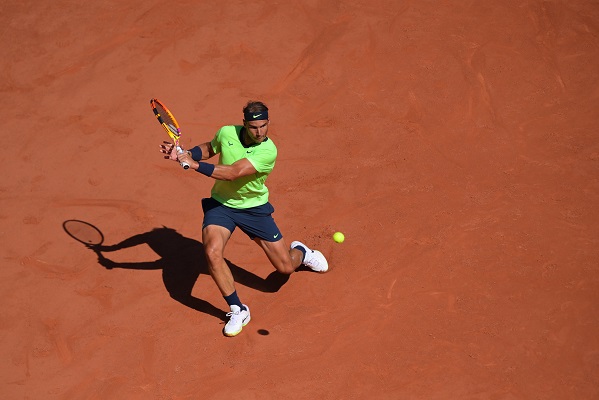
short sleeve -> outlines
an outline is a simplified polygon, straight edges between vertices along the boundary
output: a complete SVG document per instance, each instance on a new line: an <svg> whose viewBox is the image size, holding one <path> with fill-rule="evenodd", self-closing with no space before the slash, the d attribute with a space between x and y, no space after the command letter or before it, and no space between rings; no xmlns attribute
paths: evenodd
<svg viewBox="0 0 599 400"><path fill-rule="evenodd" d="M221 132L223 128L220 128L216 133L214 137L211 142L211 145L213 150L215 154L217 154L221 153L221 142L220 138L221 136Z"/></svg>
<svg viewBox="0 0 599 400"><path fill-rule="evenodd" d="M258 172L267 174L271 172L274 168L277 155L277 150L275 146L270 146L264 149L260 149L255 152L247 157L247 158Z"/></svg>

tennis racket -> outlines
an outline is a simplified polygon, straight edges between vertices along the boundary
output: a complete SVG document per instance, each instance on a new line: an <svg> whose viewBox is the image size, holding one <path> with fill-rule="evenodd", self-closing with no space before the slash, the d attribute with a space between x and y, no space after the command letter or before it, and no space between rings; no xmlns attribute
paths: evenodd
<svg viewBox="0 0 599 400"><path fill-rule="evenodd" d="M179 146L179 140L181 135L181 131L179 125L171 112L167 108L166 106L157 99L151 99L150 101L152 109L158 121L163 127L174 143L176 147L178 155L185 151ZM189 169L189 164L181 161L181 166L185 169Z"/></svg>
<svg viewBox="0 0 599 400"><path fill-rule="evenodd" d="M95 248L101 245L104 241L104 237L101 231L96 227L90 223L78 220L68 220L63 223L63 228L69 236L90 248Z"/></svg>

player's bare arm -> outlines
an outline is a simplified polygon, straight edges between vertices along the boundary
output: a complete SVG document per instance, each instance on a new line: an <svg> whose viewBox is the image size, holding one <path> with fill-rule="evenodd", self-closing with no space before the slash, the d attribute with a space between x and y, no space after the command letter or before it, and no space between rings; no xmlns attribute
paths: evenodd
<svg viewBox="0 0 599 400"><path fill-rule="evenodd" d="M218 180L231 181L244 176L255 174L257 171L254 166L249 160L244 158L230 165L226 165L216 164L213 173L212 171L211 177ZM190 168L196 170L199 166L199 162L193 159L189 151L180 154L179 155L171 142L164 142L161 146L161 151L166 154L170 154L164 158L170 158L171 160L189 164ZM208 159L216 155L209 141L198 146L202 151L202 160Z"/></svg>
<svg viewBox="0 0 599 400"><path fill-rule="evenodd" d="M249 175L255 174L257 171L253 165L249 160L244 158L235 162L231 165L216 165L211 177L218 180L232 181L238 178Z"/></svg>
<svg viewBox="0 0 599 400"><path fill-rule="evenodd" d="M218 180L231 181L244 176L255 174L257 171L253 165L249 160L244 158L230 165L224 165L218 164L214 166L214 170L210 176L211 177ZM179 156L179 161L189 163L191 169L196 169L199 167L199 162L194 161L190 156L184 154Z"/></svg>

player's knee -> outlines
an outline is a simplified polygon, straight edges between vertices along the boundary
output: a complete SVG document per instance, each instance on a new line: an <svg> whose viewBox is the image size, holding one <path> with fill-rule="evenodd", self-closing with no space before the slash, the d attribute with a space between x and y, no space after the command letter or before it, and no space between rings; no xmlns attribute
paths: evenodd
<svg viewBox="0 0 599 400"><path fill-rule="evenodd" d="M275 265L276 270L281 273L284 274L288 275L292 274L295 270L291 262L283 262L277 264L279 265Z"/></svg>
<svg viewBox="0 0 599 400"><path fill-rule="evenodd" d="M223 254L221 249L216 246L205 246L204 251L205 249L205 255L210 265L220 265L222 260L223 260Z"/></svg>

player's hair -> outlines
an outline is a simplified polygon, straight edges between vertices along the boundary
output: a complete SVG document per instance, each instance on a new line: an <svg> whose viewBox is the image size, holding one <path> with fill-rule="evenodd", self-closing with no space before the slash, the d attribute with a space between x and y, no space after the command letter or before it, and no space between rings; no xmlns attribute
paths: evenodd
<svg viewBox="0 0 599 400"><path fill-rule="evenodd" d="M268 108L263 102L259 101L249 101L243 109L243 113L245 114L250 113L255 113L264 112L268 111Z"/></svg>

